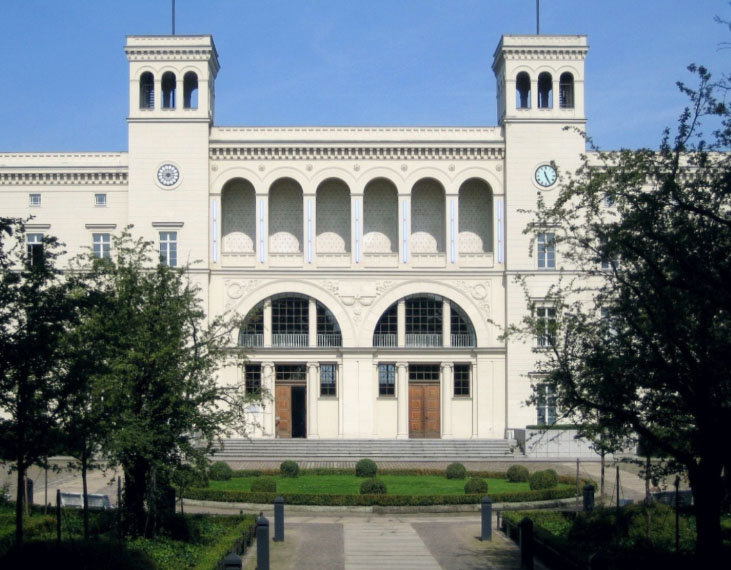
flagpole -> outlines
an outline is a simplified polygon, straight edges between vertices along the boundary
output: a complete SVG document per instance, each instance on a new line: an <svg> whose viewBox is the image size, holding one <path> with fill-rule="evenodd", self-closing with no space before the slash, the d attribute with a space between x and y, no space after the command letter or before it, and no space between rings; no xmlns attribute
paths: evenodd
<svg viewBox="0 0 731 570"><path fill-rule="evenodd" d="M172 0L172 35L175 35L175 0Z"/></svg>
<svg viewBox="0 0 731 570"><path fill-rule="evenodd" d="M540 0L536 0L536 34L540 36Z"/></svg>

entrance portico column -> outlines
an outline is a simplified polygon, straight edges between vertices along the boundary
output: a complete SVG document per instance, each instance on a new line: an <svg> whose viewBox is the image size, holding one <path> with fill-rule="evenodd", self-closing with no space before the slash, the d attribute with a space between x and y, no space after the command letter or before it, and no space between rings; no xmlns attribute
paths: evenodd
<svg viewBox="0 0 731 570"><path fill-rule="evenodd" d="M403 298L398 301L397 306L397 345L400 349L406 346L406 302Z"/></svg>
<svg viewBox="0 0 731 570"><path fill-rule="evenodd" d="M272 302L270 298L264 301L263 306L263 346L267 348L272 347Z"/></svg>
<svg viewBox="0 0 731 570"><path fill-rule="evenodd" d="M266 398L264 404L264 409L262 421L262 426L264 435L273 438L277 437L275 419L275 372L274 363L270 362L262 362L261 367L262 379L261 377L262 387Z"/></svg>
<svg viewBox="0 0 731 570"><path fill-rule="evenodd" d="M307 362L307 439L319 439L317 406L318 402L319 389L319 363L315 362Z"/></svg>
<svg viewBox="0 0 731 570"><path fill-rule="evenodd" d="M399 362L396 364L397 372L397 384L396 388L397 402L397 439L409 439L408 422L408 376L407 372L408 368L408 364L404 362Z"/></svg>
<svg viewBox="0 0 731 570"><path fill-rule="evenodd" d="M452 405L454 381L453 380L453 363L449 362L445 362L441 364L441 390L442 400L441 404L442 410L442 428L441 439L452 439Z"/></svg>
<svg viewBox="0 0 731 570"><path fill-rule="evenodd" d="M309 297L308 310L308 344L310 348L318 347L317 334L317 311L315 299Z"/></svg>

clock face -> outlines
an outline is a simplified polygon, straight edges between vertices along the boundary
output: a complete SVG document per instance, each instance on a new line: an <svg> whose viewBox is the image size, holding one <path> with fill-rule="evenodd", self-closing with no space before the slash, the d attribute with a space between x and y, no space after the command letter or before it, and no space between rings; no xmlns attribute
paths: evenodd
<svg viewBox="0 0 731 570"><path fill-rule="evenodd" d="M541 186L545 188L552 186L556 182L557 178L557 171L553 166L549 165L541 165L536 169L535 174L535 179L537 183Z"/></svg>
<svg viewBox="0 0 731 570"><path fill-rule="evenodd" d="M158 170L157 174L157 178L160 184L164 186L172 186L178 182L180 175L179 171L177 167L173 165L168 163L169 164L163 164Z"/></svg>

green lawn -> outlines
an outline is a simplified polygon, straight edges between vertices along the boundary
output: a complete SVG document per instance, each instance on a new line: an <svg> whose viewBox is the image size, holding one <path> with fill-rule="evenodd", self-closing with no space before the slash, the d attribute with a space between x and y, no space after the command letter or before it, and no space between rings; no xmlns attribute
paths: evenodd
<svg viewBox="0 0 731 570"><path fill-rule="evenodd" d="M364 479L351 475L308 475L291 478L275 476L278 493L334 494L357 494ZM463 495L466 480L447 479L443 476L433 475L385 475L377 476L386 483L389 495ZM251 483L256 477L236 477L226 481L210 481L210 488L215 490L250 491ZM504 479L487 479L489 493L496 493L529 491L528 482L511 483ZM559 489L568 486L559 484Z"/></svg>

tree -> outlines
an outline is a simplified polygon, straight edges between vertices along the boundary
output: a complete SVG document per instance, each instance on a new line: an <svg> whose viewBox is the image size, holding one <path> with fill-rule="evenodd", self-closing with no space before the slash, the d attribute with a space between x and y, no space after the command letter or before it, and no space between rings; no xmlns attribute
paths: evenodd
<svg viewBox="0 0 731 570"><path fill-rule="evenodd" d="M731 115L722 100L729 87L727 78L715 84L705 68L690 66L700 80L697 90L678 84L691 102L681 115L674 138L666 129L659 151L647 150L591 153L550 204L539 202L534 221L538 227L562 227L556 234L557 249L571 269L547 295L556 307L556 319L549 322L531 310L521 323L508 328L507 336L526 337L544 333L548 347L537 367L541 380L554 388L561 410L575 421L583 424L586 437L604 437L603 444L617 449L638 437L668 458L667 468L686 471L694 496L698 534L697 553L709 563L721 548L720 507L723 491L723 470L731 470L731 447L722 441L731 423L731 179ZM714 130L707 139L700 130L704 122Z"/></svg>
<svg viewBox="0 0 731 570"><path fill-rule="evenodd" d="M63 407L64 386L58 371L62 355L62 338L66 330L77 320L78 314L69 284L60 278L55 268L55 260L59 253L55 238L44 237L41 243L26 246L25 224L22 220L2 218L0 222L0 409L5 415L0 421L0 452L3 458L14 460L17 471L16 542L19 546L23 541L23 510L25 499L25 478L27 467L51 454L57 442L58 423Z"/></svg>
<svg viewBox="0 0 731 570"><path fill-rule="evenodd" d="M94 390L103 396L103 410L109 430L102 449L105 456L122 466L125 480L123 504L128 531L134 534L155 534L160 518L160 505L164 502L173 470L182 463L198 463L211 449L215 441L232 426L243 429L246 403L253 397L244 395L242 386L225 387L217 383L216 374L223 361L236 355L231 349L232 332L238 323L224 316L208 319L198 297L198 289L188 280L188 268L173 268L161 263L152 244L141 239L133 240L128 230L113 240L113 255L111 260L85 256L77 275L95 294L98 301L93 308L92 344L99 348L104 365L97 373Z"/></svg>

